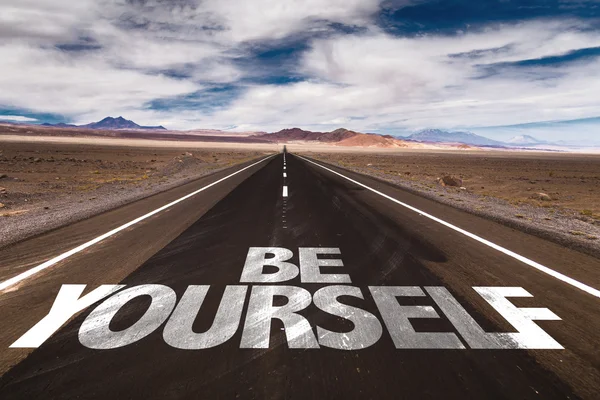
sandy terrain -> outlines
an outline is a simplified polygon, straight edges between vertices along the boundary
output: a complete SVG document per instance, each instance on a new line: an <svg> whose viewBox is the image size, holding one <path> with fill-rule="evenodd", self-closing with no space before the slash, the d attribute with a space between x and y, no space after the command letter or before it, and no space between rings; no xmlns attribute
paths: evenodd
<svg viewBox="0 0 600 400"><path fill-rule="evenodd" d="M340 146L336 144L299 141L285 142L288 151L303 154L353 170L380 178L439 201L491 218L559 242L600 255L600 158L594 155L539 152L517 152L482 150L430 145L414 148L368 148ZM73 137L27 135L10 135L5 132L0 135L0 173L8 176L0 179L0 187L6 190L0 194L0 215L6 216L0 229L0 245L30 235L29 221L39 220L36 229L52 227L66 218L83 218L95 212L113 207L227 166L265 153L281 151L284 143L203 141L151 140L144 138ZM460 179L458 187L442 186L437 179L449 176ZM77 214L67 210L72 203L77 204ZM166 172L174 165L178 166L173 173Z"/></svg>
<svg viewBox="0 0 600 400"><path fill-rule="evenodd" d="M165 140L154 140L148 139L97 137L75 137L53 136L42 136L34 135L30 136L12 135L0 132L0 143L36 143L73 144L116 147L155 148L188 149L210 149L250 151L281 151L283 144L260 142L209 141L204 136L201 139L195 138L189 141Z"/></svg>
<svg viewBox="0 0 600 400"><path fill-rule="evenodd" d="M304 141L293 141L285 143L289 151L294 152L313 152L336 153L382 154L390 154L418 152L430 151L435 152L441 152L462 153L468 151L480 151L486 153L493 150L464 145L452 144L438 144L396 141L398 143L387 146L381 146L373 143L369 146L362 146L360 140L342 141L335 143L319 143ZM384 137L383 143L387 142ZM402 145L397 144L402 142Z"/></svg>
<svg viewBox="0 0 600 400"><path fill-rule="evenodd" d="M296 146L309 146L313 148L321 148L325 151L336 151L336 148L363 150L367 148L386 150L406 149L457 150L478 149L472 146L454 143L420 143L400 140L391 136L383 136L375 134L367 134L356 132L341 128L331 132L317 132L305 131L299 128L285 129L275 133L253 132L234 132L204 129L185 131L177 131L142 129L129 130L125 129L108 130L104 129L91 129L83 127L73 127L69 128L28 125L4 124L0 123L0 140L10 140L15 141L41 139L45 141L49 138L61 138L67 140L119 139L132 141L171 142L177 147L180 142L195 143L191 146L204 147L204 143L211 143L222 146L231 145L261 146L292 144Z"/></svg>
<svg viewBox="0 0 600 400"><path fill-rule="evenodd" d="M269 143L271 142L252 135L258 132L242 132L236 133L212 130L171 131L160 129L92 129L84 127L64 127L12 124L0 123L0 140L14 140L14 137L26 138L41 137L58 137L79 140L83 138L143 140L182 142L193 142L240 143L244 144L259 143Z"/></svg>
<svg viewBox="0 0 600 400"><path fill-rule="evenodd" d="M165 142L152 142L156 147L143 147L136 141L125 143L120 140L100 139L76 140L80 143L63 143L60 137L55 140L33 140L19 143L0 140L0 234L0 246L37 234L144 197L207 174L264 155L265 151L189 147L179 142L179 149L172 146L175 142L168 142L170 146L156 146Z"/></svg>
<svg viewBox="0 0 600 400"><path fill-rule="evenodd" d="M526 153L491 152L414 152L400 151L383 153L365 152L305 152L307 156L388 181L442 202L450 204L477 214L486 216L583 250L600 255L600 157L596 155L530 152ZM456 178L456 187L442 185L438 179L447 176Z"/></svg>

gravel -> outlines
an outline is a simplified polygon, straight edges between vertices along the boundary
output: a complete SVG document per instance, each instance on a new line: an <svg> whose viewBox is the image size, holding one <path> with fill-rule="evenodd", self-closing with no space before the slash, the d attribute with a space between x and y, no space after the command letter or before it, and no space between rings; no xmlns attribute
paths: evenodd
<svg viewBox="0 0 600 400"><path fill-rule="evenodd" d="M368 168L355 167L339 164L327 159L327 163L362 174L374 177L424 197L503 224L585 253L600 258L600 221L569 209L538 207L530 205L515 205L498 198L471 193L465 188L457 188L428 183L403 180L397 177L381 173Z"/></svg>
<svg viewBox="0 0 600 400"><path fill-rule="evenodd" d="M34 204L27 212L2 210L2 214L8 214L8 216L0 216L0 248L4 247L42 233L65 226L101 213L173 188L205 176L225 169L230 166L225 166L218 168L199 168L198 163L184 160L176 167L169 170L169 180L154 180L151 185L146 184L136 185L125 185L118 183L101 186L91 194L87 193L72 193L49 199L25 199L24 202L35 200Z"/></svg>

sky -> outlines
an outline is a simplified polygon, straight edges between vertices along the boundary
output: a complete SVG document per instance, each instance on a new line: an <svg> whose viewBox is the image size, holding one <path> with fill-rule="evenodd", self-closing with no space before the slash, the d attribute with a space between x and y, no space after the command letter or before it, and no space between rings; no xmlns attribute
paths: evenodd
<svg viewBox="0 0 600 400"><path fill-rule="evenodd" d="M428 128L466 130L502 140L518 134L530 134L546 140L600 141L600 0L141 0L1 0L0 17L0 119L29 123L58 122L84 124L110 116L123 116L142 125L162 125L170 129L210 128L243 131L273 131L294 126L322 132L342 127L363 132L402 135Z"/></svg>

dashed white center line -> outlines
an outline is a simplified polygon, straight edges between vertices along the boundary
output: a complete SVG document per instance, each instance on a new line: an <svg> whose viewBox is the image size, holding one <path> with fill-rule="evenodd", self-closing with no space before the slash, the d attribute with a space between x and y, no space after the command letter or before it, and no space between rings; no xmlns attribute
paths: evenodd
<svg viewBox="0 0 600 400"><path fill-rule="evenodd" d="M286 218L286 203L288 195L288 187L285 183L285 179L282 191L283 203L282 217L283 229L287 229ZM286 167L286 158L285 153L284 151L283 158L283 178L287 178Z"/></svg>

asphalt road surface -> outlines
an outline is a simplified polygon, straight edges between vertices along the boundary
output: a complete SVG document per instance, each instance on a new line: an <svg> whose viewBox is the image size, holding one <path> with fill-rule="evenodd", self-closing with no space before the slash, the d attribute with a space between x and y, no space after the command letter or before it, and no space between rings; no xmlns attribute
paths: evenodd
<svg viewBox="0 0 600 400"><path fill-rule="evenodd" d="M600 391L600 262L595 258L420 197L371 178L288 154L279 154L222 172L0 250L0 399L149 398L319 398L392 398L595 399Z"/></svg>

